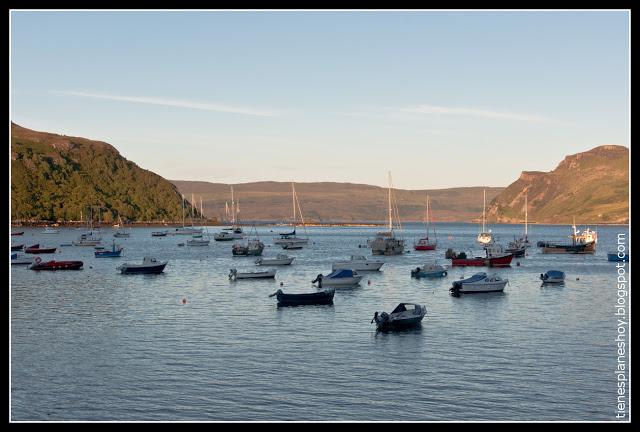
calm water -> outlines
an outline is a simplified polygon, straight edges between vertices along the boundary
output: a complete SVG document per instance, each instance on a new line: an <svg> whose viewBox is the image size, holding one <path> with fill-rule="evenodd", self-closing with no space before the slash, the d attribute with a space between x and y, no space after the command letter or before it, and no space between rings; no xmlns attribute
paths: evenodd
<svg viewBox="0 0 640 432"><path fill-rule="evenodd" d="M366 273L359 287L336 290L333 306L276 307L275 297L267 297L283 284L283 292L316 292L310 282L319 273L328 274L333 260L371 251L357 247L375 234L377 228L307 228L313 243L301 250L284 252L297 257L292 266L280 266L275 280L228 280L229 268L254 269L253 258L231 257L231 242L211 242L210 247L179 247L189 236L151 238L151 228L135 228L130 239L117 239L125 248L124 258L95 259L91 247L61 246L58 253L40 257L84 260L82 271L38 272L16 265L11 270L11 420L615 420L616 376L615 263L606 261L606 252L615 248L617 234L628 227L598 227L599 245L596 255L541 255L535 245L538 240L563 240L572 232L569 226L530 226L531 248L527 257L514 260L511 269L453 268L444 279L411 279L409 270L437 258L443 265L445 249L480 251L475 240L477 224L438 224L439 250L383 258L382 272ZM428 313L419 329L379 334L370 322L375 311L391 311L401 300L426 304ZM452 281L479 271L494 271L510 280L504 292L452 297L448 291ZM163 275L122 275L114 269L122 262L139 262L145 254L170 261ZM54 246L72 242L81 231L66 228L58 235L41 234L42 229L25 229L25 236L11 238L13 242ZM565 286L540 286L539 274L551 269L564 270L568 277ZM284 251L272 244L272 235L289 228L257 227L266 246L264 257ZM493 231L504 244L522 231L521 226L492 225ZM421 234L422 224L404 227L408 246ZM113 231L105 228L102 235L110 244Z"/></svg>

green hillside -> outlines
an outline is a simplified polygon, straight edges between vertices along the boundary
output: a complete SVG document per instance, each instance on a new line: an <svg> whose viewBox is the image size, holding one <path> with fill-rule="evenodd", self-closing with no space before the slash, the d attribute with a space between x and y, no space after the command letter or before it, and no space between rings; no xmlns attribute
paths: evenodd
<svg viewBox="0 0 640 432"><path fill-rule="evenodd" d="M163 178L138 166L120 155L117 150L107 143L75 137L33 131L11 123L11 217L25 220L59 220L63 221L80 220L81 214L86 218L89 208L93 206L94 220L98 220L98 208L103 221L110 222L117 219L118 213L124 220L137 221L180 221L182 217L181 197L175 186Z"/></svg>

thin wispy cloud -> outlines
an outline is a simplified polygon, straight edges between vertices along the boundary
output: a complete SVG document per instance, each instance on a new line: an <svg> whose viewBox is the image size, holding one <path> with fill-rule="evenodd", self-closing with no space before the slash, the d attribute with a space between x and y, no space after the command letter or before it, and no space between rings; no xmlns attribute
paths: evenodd
<svg viewBox="0 0 640 432"><path fill-rule="evenodd" d="M74 91L67 91L51 90L52 93L71 96L119 101L137 103L166 106L220 112L267 117L279 116L279 113L272 111L259 110L251 108L233 106L196 101L181 100L151 97L126 96Z"/></svg>
<svg viewBox="0 0 640 432"><path fill-rule="evenodd" d="M420 105L412 107L406 107L401 109L402 112L406 112L424 114L453 115L461 115L483 117L502 119L538 122L543 122L550 121L550 119L541 116L526 114L506 112L500 112L496 111L472 108L448 107L429 105Z"/></svg>

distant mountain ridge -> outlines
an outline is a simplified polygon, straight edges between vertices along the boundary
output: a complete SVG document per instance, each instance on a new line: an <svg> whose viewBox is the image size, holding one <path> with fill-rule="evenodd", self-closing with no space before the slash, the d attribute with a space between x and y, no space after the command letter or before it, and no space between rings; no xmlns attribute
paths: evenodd
<svg viewBox="0 0 640 432"><path fill-rule="evenodd" d="M94 220L98 220L98 208L102 209L101 217L104 222L116 221L118 213L124 220L145 221L180 221L182 217L181 197L175 186L155 173L143 169L121 156L117 150L108 143L77 137L34 131L11 122L11 215L15 219L54 220L69 221L87 217L89 207L93 206Z"/></svg>
<svg viewBox="0 0 640 432"><path fill-rule="evenodd" d="M329 182L296 183L295 188L305 221L354 223L379 221L383 222L387 219L388 197L388 188L362 184ZM505 188L499 187L463 187L459 188L425 190L410 190L394 189L393 193L396 199L400 216L403 222L412 221L423 221L425 217L426 194L429 193L432 212L435 221L468 221L477 220L482 215L482 190L486 190L487 198L491 199ZM264 181L260 182L233 184L235 198L240 200L240 212L238 216L241 220L263 220L288 221L293 218L291 184L287 182ZM191 181L171 180L186 197L195 194L197 200L201 195L205 215L224 218L225 204L231 205L230 184Z"/></svg>
<svg viewBox="0 0 640 432"><path fill-rule="evenodd" d="M603 145L588 151L566 156L552 172L524 171L519 178L493 199L487 209L488 221L498 222L517 223L524 221L524 212L525 194L528 201L528 220L539 223L561 223L572 224L574 217L577 224L594 223L629 223L629 148L617 145Z"/></svg>

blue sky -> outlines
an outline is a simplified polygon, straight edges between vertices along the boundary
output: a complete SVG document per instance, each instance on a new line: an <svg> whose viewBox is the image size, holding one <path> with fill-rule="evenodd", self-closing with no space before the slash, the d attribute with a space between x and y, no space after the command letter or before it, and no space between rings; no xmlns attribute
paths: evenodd
<svg viewBox="0 0 640 432"><path fill-rule="evenodd" d="M551 171L565 156L605 144L629 145L629 23L627 11L253 11L92 12L84 11L11 11L11 117L14 122L31 129L78 136L109 142L126 158L169 179L238 183L265 180L288 181L342 181L385 186L389 169L396 187L409 189L488 185L507 186L524 170Z"/></svg>

